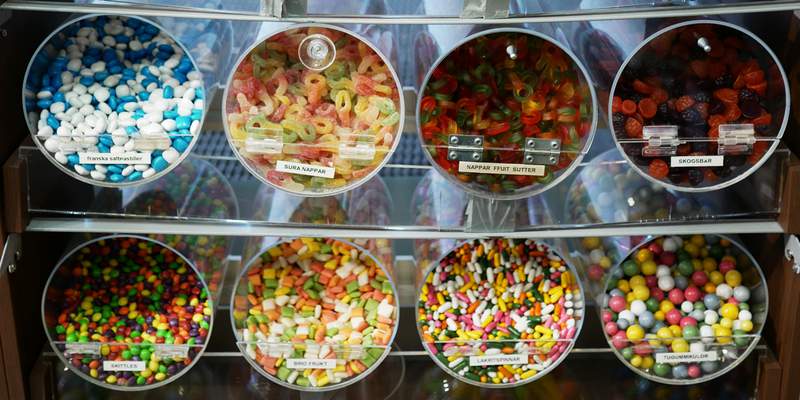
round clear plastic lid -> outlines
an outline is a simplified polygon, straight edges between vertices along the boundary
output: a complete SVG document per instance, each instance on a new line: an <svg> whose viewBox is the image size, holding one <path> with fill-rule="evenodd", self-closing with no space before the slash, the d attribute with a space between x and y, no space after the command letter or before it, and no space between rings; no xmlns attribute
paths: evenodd
<svg viewBox="0 0 800 400"><path fill-rule="evenodd" d="M124 212L128 214L153 216L226 219L237 219L239 216L237 196L227 179L212 163L190 156L167 176L148 184L124 190L123 194ZM190 260L201 274L206 282L214 300L218 300L229 257L233 247L233 238L228 236L202 235L176 235L152 234L149 237L164 243L180 252Z"/></svg>
<svg viewBox="0 0 800 400"><path fill-rule="evenodd" d="M368 180L386 163L399 141L403 123L404 107L399 79L386 58L369 43L352 32L329 25L299 25L270 36L247 51L238 62L225 89L223 113L225 130L230 144L240 160L251 173L266 183L291 193L309 196L326 196L349 190Z"/></svg>
<svg viewBox="0 0 800 400"><path fill-rule="evenodd" d="M583 288L575 270L550 246L532 240L496 239L465 241L451 248L438 262L429 264L418 281L418 294L416 316L418 332L428 354L440 368L461 381L483 387L514 387L539 379L558 365L571 350L582 326L585 307Z"/></svg>
<svg viewBox="0 0 800 400"><path fill-rule="evenodd" d="M210 336L213 323L213 307L206 284L192 263L174 249L160 242L144 237L116 235L93 239L76 247L60 261L48 279L42 299L42 318L47 336L54 351L73 372L90 382L110 389L127 391L144 390L167 384L188 371L200 357Z"/></svg>
<svg viewBox="0 0 800 400"><path fill-rule="evenodd" d="M689 191L705 191L718 189L736 183L757 169L773 153L786 127L789 105L789 92L787 78L776 56L759 38L743 28L728 23L713 21L690 21L665 28L646 39L626 61L618 72L613 85L609 116L617 144L636 171L651 180L678 190Z"/></svg>
<svg viewBox="0 0 800 400"><path fill-rule="evenodd" d="M481 32L467 38L436 62L425 79L417 105L417 126L425 151L434 167L465 190L483 197L506 199L520 198L541 192L565 178L576 166L591 143L597 120L594 90L583 66L571 53L554 40L536 32L519 29L499 29Z"/></svg>
<svg viewBox="0 0 800 400"><path fill-rule="evenodd" d="M297 238L282 241L267 248L248 262L233 291L231 321L239 349L254 369L272 381L287 387L304 391L322 391L338 389L353 384L371 373L388 354L397 331L398 305L397 292L391 273L367 251L351 243L335 239Z"/></svg>
<svg viewBox="0 0 800 400"><path fill-rule="evenodd" d="M108 187L124 187L148 182L167 174L189 154L201 129L206 109L204 81L192 56L171 34L152 22L138 17L88 15L71 20L54 31L40 46L31 58L25 75L22 93L24 113L34 142L52 163L71 176L89 184Z"/></svg>
<svg viewBox="0 0 800 400"><path fill-rule="evenodd" d="M644 241L631 251L609 274L604 295L600 300L602 325L608 342L620 360L633 371L648 379L662 383L681 385L695 384L713 379L732 369L747 357L757 344L767 316L768 296L765 278L757 263L746 249L727 237L715 235L695 235L691 236L660 236Z"/></svg>

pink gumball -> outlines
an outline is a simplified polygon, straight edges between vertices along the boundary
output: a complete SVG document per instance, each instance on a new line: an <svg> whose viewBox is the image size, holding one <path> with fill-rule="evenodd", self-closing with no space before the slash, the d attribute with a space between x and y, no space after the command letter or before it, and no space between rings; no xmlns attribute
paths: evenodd
<svg viewBox="0 0 800 400"><path fill-rule="evenodd" d="M649 355L652 351L652 350L651 346L647 343L645 342L641 342L635 345L634 346L634 353L638 355L643 356Z"/></svg>
<svg viewBox="0 0 800 400"><path fill-rule="evenodd" d="M726 259L721 261L720 262L718 266L719 271L724 275L729 271L735 269L735 264L731 261Z"/></svg>
<svg viewBox="0 0 800 400"><path fill-rule="evenodd" d="M618 325L615 322L611 321L612 322L607 322L605 325L605 330L608 335L613 336L619 331Z"/></svg>
<svg viewBox="0 0 800 400"><path fill-rule="evenodd" d="M654 275L649 275L645 277L645 282L647 287L652 289L657 287L658 278Z"/></svg>
<svg viewBox="0 0 800 400"><path fill-rule="evenodd" d="M696 271L692 274L691 279L692 283L696 286L701 287L705 285L708 281L709 280L707 274L703 271Z"/></svg>
<svg viewBox="0 0 800 400"><path fill-rule="evenodd" d="M689 301L693 303L700 300L702 296L702 294L699 288L695 286L688 286L684 292L684 294L685 300Z"/></svg>
<svg viewBox="0 0 800 400"><path fill-rule="evenodd" d="M690 378L699 378L701 375L701 371L700 367L696 364L693 364L689 366L687 371Z"/></svg>
<svg viewBox="0 0 800 400"><path fill-rule="evenodd" d="M619 331L615 334L614 334L611 340L613 346L617 349L622 349L628 346L628 342L626 335L624 331Z"/></svg>
<svg viewBox="0 0 800 400"><path fill-rule="evenodd" d="M697 321L693 318L687 316L680 319L679 324L682 328L689 325L695 326L697 325Z"/></svg>
<svg viewBox="0 0 800 400"><path fill-rule="evenodd" d="M625 310L627 304L625 300L622 296L612 296L610 300L609 301L609 308L613 311L617 313L621 312L621 311Z"/></svg>
<svg viewBox="0 0 800 400"><path fill-rule="evenodd" d="M602 314L602 321L605 323L610 322L613 320L613 316L611 312L607 310L604 310Z"/></svg>
<svg viewBox="0 0 800 400"><path fill-rule="evenodd" d="M662 253L662 248L658 243L654 242L648 246L648 250L650 250L653 254L658 255Z"/></svg>
<svg viewBox="0 0 800 400"><path fill-rule="evenodd" d="M732 295L727 301L727 303L734 304L734 305L738 305L739 303L738 299L737 301Z"/></svg>
<svg viewBox="0 0 800 400"><path fill-rule="evenodd" d="M650 296L654 298L658 301L661 302L664 298L664 292L659 289L660 290L651 290L650 292Z"/></svg>
<svg viewBox="0 0 800 400"><path fill-rule="evenodd" d="M675 325L680 324L679 323L682 318L681 312L677 309L672 309L666 313L665 317L668 323L672 325Z"/></svg>
<svg viewBox="0 0 800 400"><path fill-rule="evenodd" d="M664 251L660 256L660 263L664 265L670 266L674 265L676 261L676 257L674 252L672 252Z"/></svg>
<svg viewBox="0 0 800 400"><path fill-rule="evenodd" d="M599 281L603 278L604 272L602 268L598 265L594 264L590 266L588 270L588 274L591 280L595 281Z"/></svg>
<svg viewBox="0 0 800 400"><path fill-rule="evenodd" d="M671 302L676 305L680 305L685 299L684 295L682 290L678 288L674 288L668 292L668 297L670 301Z"/></svg>

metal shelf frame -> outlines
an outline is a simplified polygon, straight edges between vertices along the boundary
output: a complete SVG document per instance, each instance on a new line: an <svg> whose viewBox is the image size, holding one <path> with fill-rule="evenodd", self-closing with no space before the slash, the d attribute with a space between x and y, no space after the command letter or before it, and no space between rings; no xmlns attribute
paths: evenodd
<svg viewBox="0 0 800 400"><path fill-rule="evenodd" d="M283 0L267 0L263 11L259 13L131 3L109 4L75 4L52 1L10 0L0 5L0 10L75 13L98 13L114 15L128 15L174 17L202 19L217 19L238 21L287 22L309 22L343 24L452 24L456 25L547 23L677 17L706 16L800 10L800 1L792 0L762 1L709 5L629 7L577 10L566 12L554 12L531 15L512 15L506 18L466 18L458 16L384 15L282 15Z"/></svg>

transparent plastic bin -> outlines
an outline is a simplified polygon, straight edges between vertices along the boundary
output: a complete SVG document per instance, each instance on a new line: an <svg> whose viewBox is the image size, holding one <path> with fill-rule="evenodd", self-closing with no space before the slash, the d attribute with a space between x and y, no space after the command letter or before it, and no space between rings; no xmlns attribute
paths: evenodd
<svg viewBox="0 0 800 400"><path fill-rule="evenodd" d="M387 161L399 142L403 124L404 106L400 82L388 59L371 43L355 32L331 25L300 24L272 34L248 49L239 59L230 77L223 96L223 122L230 146L244 166L255 176L263 182L290 193L308 196L329 196L350 190L373 177ZM292 96L301 100L293 103Z"/></svg>
<svg viewBox="0 0 800 400"><path fill-rule="evenodd" d="M577 166L591 144L597 121L596 99L593 86L583 66L568 49L550 37L535 31L516 28L498 28L479 32L460 40L449 52L440 56L426 72L417 101L417 127L424 150L432 165L453 183L474 195L495 199L517 199L543 192L567 177ZM418 38L422 45L435 49L435 36ZM423 61L431 58L431 51L420 51L418 55ZM494 71L505 64L508 74L498 74Z"/></svg>
<svg viewBox="0 0 800 400"><path fill-rule="evenodd" d="M108 187L123 187L147 183L167 174L184 160L193 147L200 132L206 111L206 90L197 64L189 51L165 29L150 20L138 17L84 15L70 20L51 33L36 50L27 67L22 90L23 111L34 142L48 160L70 176L93 185ZM72 83L63 83L61 69L69 66L67 53L63 53L79 30L94 23L99 19L123 20L128 28L143 30L133 42L148 46L129 52L141 52L151 67L147 87L140 82L132 87L124 84L124 66L105 67L105 54L83 56L85 60L94 60L95 72L86 64L77 65L81 72ZM108 79L119 81L115 89L96 95L92 85L99 79L104 84ZM168 101L147 103L150 93L160 92ZM74 84L76 80L83 88L64 93L58 90ZM189 87L180 87L181 80L197 82ZM144 91L150 85L156 85L152 92ZM117 49L109 44L104 44L106 50ZM163 65L167 63L176 64L172 69ZM170 51L159 46L172 45ZM110 119L111 115L119 115L118 119ZM128 46L122 42L113 46ZM108 40L116 41L109 33ZM49 117L43 116L46 109ZM168 73L171 78L163 79Z"/></svg>
<svg viewBox="0 0 800 400"><path fill-rule="evenodd" d="M234 220L239 218L239 207L236 193L225 176L212 164L200 158L189 157L169 175L154 182L132 188L124 189L122 195L123 209L124 214L175 217ZM176 235L152 234L149 237L169 245L191 260L206 281L213 299L218 301L229 257L232 253L234 238L229 236L199 235Z"/></svg>
<svg viewBox="0 0 800 400"><path fill-rule="evenodd" d="M333 239L298 238L285 240L265 248L246 263L232 294L231 322L239 349L255 370L273 382L292 389L316 392L343 388L361 380L377 368L388 354L397 331L399 311L396 286L391 272L366 250L349 242ZM350 258L339 265L344 256Z"/></svg>
<svg viewBox="0 0 800 400"><path fill-rule="evenodd" d="M696 235L681 237L652 237L636 246L610 273L606 285L605 295L600 299L601 322L609 345L620 360L633 371L646 378L657 382L676 385L689 385L711 380L735 368L757 346L767 316L768 300L766 281L760 267L750 253L735 241L725 236L711 235ZM678 251L667 251L677 245ZM631 284L634 279L640 282Z"/></svg>
<svg viewBox="0 0 800 400"><path fill-rule="evenodd" d="M636 171L649 180L679 191L695 192L716 190L737 183L758 169L775 151L787 125L790 103L787 77L777 57L762 40L746 29L726 22L709 20L694 20L669 26L648 37L627 58L617 73L612 86L608 115L617 146Z"/></svg>
<svg viewBox="0 0 800 400"><path fill-rule="evenodd" d="M581 330L585 310L584 291L576 271L552 247L530 240L491 239L485 240L465 241L454 247L436 262L418 263L428 266L418 278L418 294L416 315L418 333L428 354L441 369L460 381L487 388L502 388L519 386L539 379L557 366L571 350ZM488 300L499 287L506 287L506 291L495 300ZM451 272L470 267L469 273L452 277ZM495 250L506 245L500 253ZM547 272L541 267L547 263Z"/></svg>
<svg viewBox="0 0 800 400"><path fill-rule="evenodd" d="M179 378L199 360L211 335L214 315L208 289L201 275L190 261L170 246L146 237L126 235L113 235L92 239L76 247L60 260L48 279L42 299L42 319L48 339L53 350L69 369L87 381L109 389L127 391L141 391L165 385ZM131 247L138 247L137 261L127 258ZM168 298L171 286L182 285L181 291ZM127 295L119 296L119 289L126 289ZM97 262L109 263L104 267L97 266ZM126 280L118 280L122 274L127 274ZM108 325L102 332L97 325ZM94 252L92 260L84 258ZM147 312L141 313L142 307L147 307Z"/></svg>

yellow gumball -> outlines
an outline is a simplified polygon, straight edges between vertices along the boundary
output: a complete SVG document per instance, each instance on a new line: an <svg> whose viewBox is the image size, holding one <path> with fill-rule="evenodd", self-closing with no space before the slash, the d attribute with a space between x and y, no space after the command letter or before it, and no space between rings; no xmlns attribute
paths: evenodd
<svg viewBox="0 0 800 400"><path fill-rule="evenodd" d="M612 265L612 261L609 257L605 256L603 256L600 261L599 264L601 267L601 268L606 269L610 268Z"/></svg>
<svg viewBox="0 0 800 400"><path fill-rule="evenodd" d="M633 291L626 293L626 300L629 304L630 303L634 300L635 300L634 292Z"/></svg>
<svg viewBox="0 0 800 400"><path fill-rule="evenodd" d="M641 266L641 270L644 275L648 275L648 276L656 274L657 270L657 265L653 260L649 260L644 262L643 262Z"/></svg>
<svg viewBox="0 0 800 400"><path fill-rule="evenodd" d="M673 340L672 345L672 351L676 353L684 353L689 351L689 345L687 341L681 338L678 338Z"/></svg>
<svg viewBox="0 0 800 400"><path fill-rule="evenodd" d="M649 249L643 248L637 252L635 256L635 261L636 259L637 263L641 264L652 259L652 253Z"/></svg>
<svg viewBox="0 0 800 400"><path fill-rule="evenodd" d="M636 300L646 301L649 297L650 295L650 291L648 287L643 285L638 285L640 286L634 286L632 290L633 295Z"/></svg>
<svg viewBox="0 0 800 400"><path fill-rule="evenodd" d="M716 331L714 332L718 342L721 344L728 344L732 342L732 337L731 339L732 332L729 328L720 327L714 330Z"/></svg>
<svg viewBox="0 0 800 400"><path fill-rule="evenodd" d="M627 293L630 291L630 286L628 281L623 279L622 279L618 281L617 288L622 291L622 292Z"/></svg>
<svg viewBox="0 0 800 400"><path fill-rule="evenodd" d="M745 332L751 332L753 329L753 322L750 320L743 320L745 321L740 321L740 328Z"/></svg>
<svg viewBox="0 0 800 400"><path fill-rule="evenodd" d="M630 361L631 365L638 368L638 367L642 366L642 364L643 360L641 356L637 355L633 356Z"/></svg>
<svg viewBox="0 0 800 400"><path fill-rule="evenodd" d="M723 275L718 271L713 271L709 273L709 276L710 282L716 285L723 283L724 279Z"/></svg>
<svg viewBox="0 0 800 400"><path fill-rule="evenodd" d="M693 235L690 240L691 243L699 247L701 247L705 245L705 238L701 235Z"/></svg>
<svg viewBox="0 0 800 400"><path fill-rule="evenodd" d="M661 339L662 339L665 344L669 345L671 342L671 340L674 336L671 331L670 328L666 327L662 327L657 331L656 336Z"/></svg>
<svg viewBox="0 0 800 400"><path fill-rule="evenodd" d="M659 310L654 313L654 318L659 321L664 321L665 319L665 314L663 311Z"/></svg>
<svg viewBox="0 0 800 400"><path fill-rule="evenodd" d="M742 280L742 276L740 272L736 270L729 270L725 275L725 282L730 286L733 288L738 286L741 285Z"/></svg>
<svg viewBox="0 0 800 400"><path fill-rule="evenodd" d="M705 258L702 262L702 266L703 270L707 272L711 272L717 269L717 263L715 259L708 257L710 258Z"/></svg>
<svg viewBox="0 0 800 400"><path fill-rule="evenodd" d="M627 339L633 342L637 342L643 339L645 334L644 330L641 326L637 324L633 324L626 329L626 335Z"/></svg>
<svg viewBox="0 0 800 400"><path fill-rule="evenodd" d="M686 243L684 246L684 250L688 253L693 257L697 257L699 254L699 250L700 250L697 246L692 243Z"/></svg>
<svg viewBox="0 0 800 400"><path fill-rule="evenodd" d="M635 288L637 286L646 286L646 282L645 278L641 275L635 275L629 279L629 284L631 288Z"/></svg>
<svg viewBox="0 0 800 400"><path fill-rule="evenodd" d="M725 317L719 320L719 325L724 328L731 329L733 326L733 321Z"/></svg>
<svg viewBox="0 0 800 400"><path fill-rule="evenodd" d="M668 300L662 300L659 306L660 311L661 311L665 314L671 310L675 307L673 303L672 303Z"/></svg>
<svg viewBox="0 0 800 400"><path fill-rule="evenodd" d="M674 337L681 337L682 335L682 328L678 325L671 325L669 328L671 331Z"/></svg>
<svg viewBox="0 0 800 400"><path fill-rule="evenodd" d="M654 359L650 356L645 356L647 357L643 357L641 367L643 369L649 369L653 367L654 363Z"/></svg>
<svg viewBox="0 0 800 400"><path fill-rule="evenodd" d="M598 237L587 237L583 238L582 243L585 249L590 250L597 249L600 245L600 238Z"/></svg>
<svg viewBox="0 0 800 400"><path fill-rule="evenodd" d="M720 313L723 317L732 321L738 318L739 311L738 307L734 304L730 303L725 303L720 309Z"/></svg>
<svg viewBox="0 0 800 400"><path fill-rule="evenodd" d="M703 269L702 263L703 262L698 259L693 259L691 260L694 271L699 271Z"/></svg>

